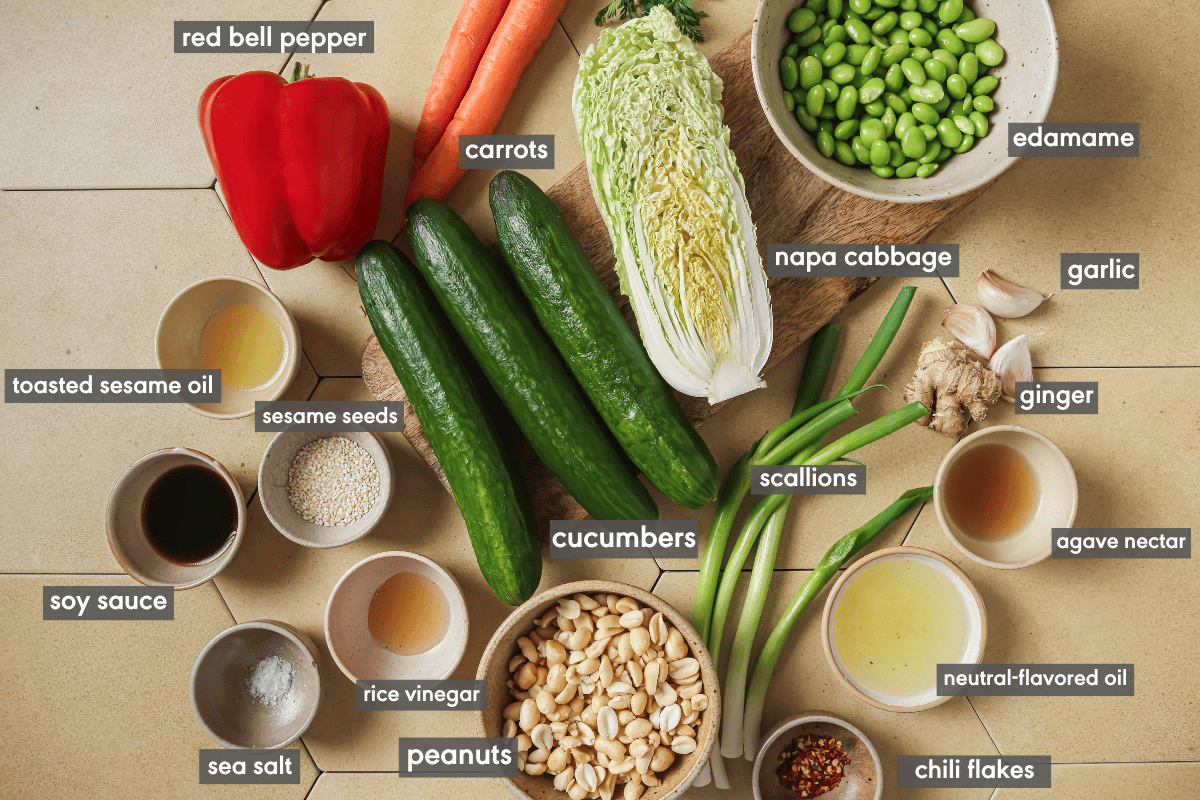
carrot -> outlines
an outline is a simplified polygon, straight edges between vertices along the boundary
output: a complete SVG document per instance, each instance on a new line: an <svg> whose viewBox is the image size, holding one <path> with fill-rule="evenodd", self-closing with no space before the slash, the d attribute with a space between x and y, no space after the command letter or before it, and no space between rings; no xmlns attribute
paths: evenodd
<svg viewBox="0 0 1200 800"><path fill-rule="evenodd" d="M412 174L418 172L451 120L470 84L480 60L510 0L465 0L440 59L427 95L414 140Z"/></svg>
<svg viewBox="0 0 1200 800"><path fill-rule="evenodd" d="M424 164L414 175L405 202L405 208L418 198L444 199L466 172L458 168L458 140L460 135L489 135L495 130L515 90L521 75L556 24L568 0L511 0L480 61L469 87L452 119Z"/></svg>

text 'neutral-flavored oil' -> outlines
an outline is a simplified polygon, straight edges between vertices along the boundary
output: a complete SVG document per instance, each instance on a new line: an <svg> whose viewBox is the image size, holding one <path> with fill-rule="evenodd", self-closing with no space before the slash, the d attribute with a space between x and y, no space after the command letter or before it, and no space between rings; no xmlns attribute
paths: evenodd
<svg viewBox="0 0 1200 800"><path fill-rule="evenodd" d="M432 649L445 637L449 627L450 609L446 596L433 580L421 573L401 572L386 579L373 594L368 611L368 629L373 639L389 651L398 655L416 655Z"/></svg>

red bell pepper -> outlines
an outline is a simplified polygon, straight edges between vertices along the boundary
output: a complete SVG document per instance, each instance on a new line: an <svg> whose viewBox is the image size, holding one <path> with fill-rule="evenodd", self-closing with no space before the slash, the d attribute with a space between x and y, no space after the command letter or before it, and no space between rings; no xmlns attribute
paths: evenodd
<svg viewBox="0 0 1200 800"><path fill-rule="evenodd" d="M307 263L315 257L329 262L351 258L373 237L380 210L383 174L390 128L387 106L382 96L371 86L337 77L300 79L290 83L276 73L257 71L221 78L208 85L198 107L201 130L233 223L244 244L261 263L276 269L290 269Z"/></svg>

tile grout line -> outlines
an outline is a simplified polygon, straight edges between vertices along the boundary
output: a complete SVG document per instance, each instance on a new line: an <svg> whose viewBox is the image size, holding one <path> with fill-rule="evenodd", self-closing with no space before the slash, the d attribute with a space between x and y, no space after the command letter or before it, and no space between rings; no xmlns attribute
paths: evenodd
<svg viewBox="0 0 1200 800"><path fill-rule="evenodd" d="M577 57L581 55L578 49L562 21L561 17L557 20L557 24L567 38L573 49L575 50Z"/></svg>
<svg viewBox="0 0 1200 800"><path fill-rule="evenodd" d="M969 696L964 695L964 696L975 715L984 729L997 752L1000 756L1004 756L1003 752L999 747L987 726L978 711L975 707Z"/></svg>

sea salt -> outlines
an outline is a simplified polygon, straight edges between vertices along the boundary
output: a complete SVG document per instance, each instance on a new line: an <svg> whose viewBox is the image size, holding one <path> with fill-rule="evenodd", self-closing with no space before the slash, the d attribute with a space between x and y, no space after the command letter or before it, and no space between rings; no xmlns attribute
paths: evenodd
<svg viewBox="0 0 1200 800"><path fill-rule="evenodd" d="M277 656L268 656L257 662L248 681L251 695L264 705L273 706L290 703L294 697L293 687L295 676L295 672L291 664L284 658Z"/></svg>

